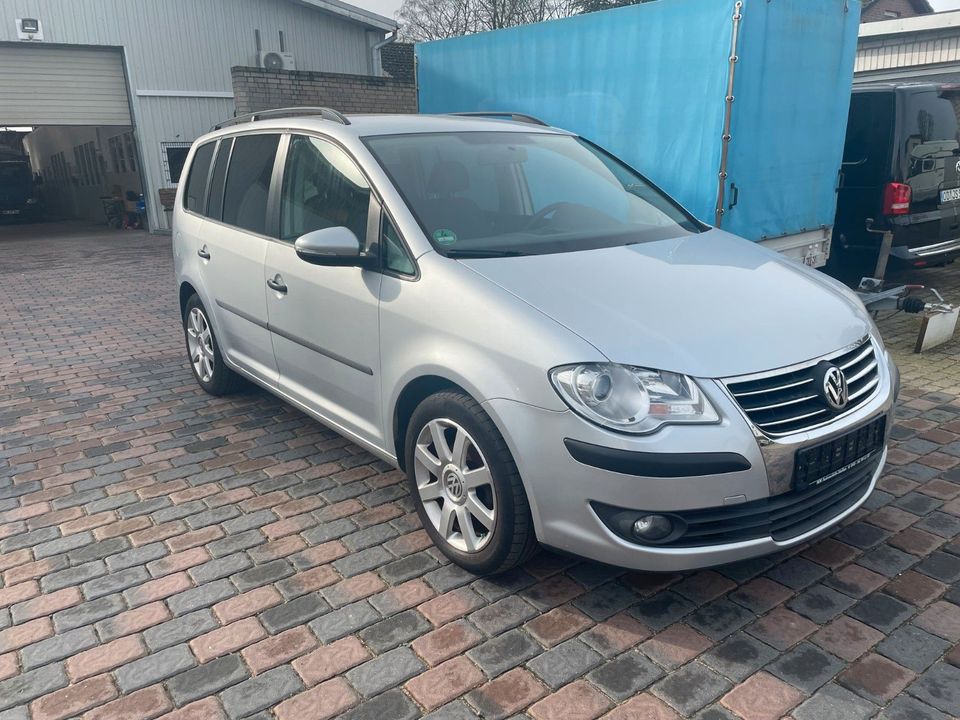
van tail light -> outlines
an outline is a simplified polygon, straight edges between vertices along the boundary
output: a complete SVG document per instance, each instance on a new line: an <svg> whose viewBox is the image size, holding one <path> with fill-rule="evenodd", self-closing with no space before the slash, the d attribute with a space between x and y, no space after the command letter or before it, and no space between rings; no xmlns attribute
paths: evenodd
<svg viewBox="0 0 960 720"><path fill-rule="evenodd" d="M883 214L886 216L904 215L909 214L912 197L912 190L910 186L902 183L889 183L884 187L883 208Z"/></svg>

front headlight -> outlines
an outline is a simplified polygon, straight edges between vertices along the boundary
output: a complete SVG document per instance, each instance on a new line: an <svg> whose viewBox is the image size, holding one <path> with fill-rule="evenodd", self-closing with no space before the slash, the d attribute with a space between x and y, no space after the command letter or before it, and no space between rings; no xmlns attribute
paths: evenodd
<svg viewBox="0 0 960 720"><path fill-rule="evenodd" d="M550 378L557 392L574 411L591 422L616 431L637 434L651 433L666 424L687 423L711 423L719 421L719 416L692 378L674 373L608 363L589 363L557 367L550 371Z"/></svg>

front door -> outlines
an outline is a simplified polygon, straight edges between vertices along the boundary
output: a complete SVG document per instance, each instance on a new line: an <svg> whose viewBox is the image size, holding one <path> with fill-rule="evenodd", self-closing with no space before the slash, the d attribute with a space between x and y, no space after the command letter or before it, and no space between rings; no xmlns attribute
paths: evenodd
<svg viewBox="0 0 960 720"><path fill-rule="evenodd" d="M380 378L378 309L381 273L354 267L320 267L299 259L293 245L300 235L322 228L344 226L355 232L363 247L367 247L370 192L368 184L352 159L336 145L320 138L294 135L290 137L280 196L279 242L270 242L266 257L267 309L279 374L280 388L329 422L366 441L382 447L384 435L380 420Z"/></svg>
<svg viewBox="0 0 960 720"><path fill-rule="evenodd" d="M263 280L264 265L269 241L266 237L269 213L270 187L280 136L276 134L254 134L220 141L211 176L207 204L208 217L200 247L205 285L213 299L224 351L230 361L271 386L276 386L278 373L268 326L266 291Z"/></svg>

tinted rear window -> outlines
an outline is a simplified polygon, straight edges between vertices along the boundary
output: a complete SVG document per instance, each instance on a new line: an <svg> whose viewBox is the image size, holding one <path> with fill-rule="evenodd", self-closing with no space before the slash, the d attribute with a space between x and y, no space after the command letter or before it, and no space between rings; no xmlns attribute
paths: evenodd
<svg viewBox="0 0 960 720"><path fill-rule="evenodd" d="M196 152L191 167L184 199L184 204L187 209L194 212L202 213L204 209L204 202L207 180L215 146L214 142L203 144Z"/></svg>
<svg viewBox="0 0 960 720"><path fill-rule="evenodd" d="M233 142L233 138L226 138L220 143L211 178L208 202L208 217L218 220L222 217L224 190L228 162Z"/></svg>
<svg viewBox="0 0 960 720"><path fill-rule="evenodd" d="M263 235L267 234L267 205L271 178L280 135L258 135L236 137L227 177L223 211L223 222Z"/></svg>
<svg viewBox="0 0 960 720"><path fill-rule="evenodd" d="M960 94L947 88L942 91L930 91L915 93L907 96L904 120L902 169L903 179L912 189L911 211L915 213L937 210L941 203L940 197L943 190L958 187L958 161L960 157L960 123L957 118L960 107Z"/></svg>

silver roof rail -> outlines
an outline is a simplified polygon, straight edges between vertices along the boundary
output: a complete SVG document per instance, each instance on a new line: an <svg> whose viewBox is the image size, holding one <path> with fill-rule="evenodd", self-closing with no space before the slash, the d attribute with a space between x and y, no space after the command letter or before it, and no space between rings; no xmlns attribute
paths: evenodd
<svg viewBox="0 0 960 720"><path fill-rule="evenodd" d="M232 118L215 125L211 130L217 130L236 125L268 119L292 117L315 116L345 125L351 124L348 118L335 109L324 107L291 107L266 110L243 115Z"/></svg>
<svg viewBox="0 0 960 720"><path fill-rule="evenodd" d="M549 124L540 119L528 114L512 112L502 112L496 111L484 112L462 112L448 113L449 115L467 117L485 117L509 119L514 121L549 127Z"/></svg>

